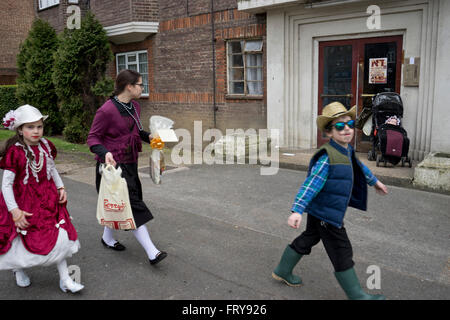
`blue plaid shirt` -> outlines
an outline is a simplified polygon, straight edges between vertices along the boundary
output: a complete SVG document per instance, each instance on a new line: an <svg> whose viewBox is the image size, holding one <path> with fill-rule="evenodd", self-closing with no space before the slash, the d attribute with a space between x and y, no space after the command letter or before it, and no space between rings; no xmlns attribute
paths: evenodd
<svg viewBox="0 0 450 320"><path fill-rule="evenodd" d="M328 176L329 164L329 158L327 154L325 154L319 158L312 168L310 174L300 188L297 195L294 203L291 210L292 212L296 212L302 214L310 202L321 190L325 184ZM369 186L375 185L378 180L369 169L361 162L362 167L364 175Z"/></svg>

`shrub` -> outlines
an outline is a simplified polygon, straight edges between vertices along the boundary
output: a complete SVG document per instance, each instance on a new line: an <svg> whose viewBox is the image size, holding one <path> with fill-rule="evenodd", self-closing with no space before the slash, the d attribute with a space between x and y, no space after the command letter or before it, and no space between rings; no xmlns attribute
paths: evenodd
<svg viewBox="0 0 450 320"><path fill-rule="evenodd" d="M66 29L59 37L59 46L56 52L53 76L53 80L60 103L60 108L65 125L63 133L68 142L85 143L89 129L96 111L113 91L114 87L113 81L105 75L108 64L114 58L104 29L90 11L82 19L80 29Z"/></svg>
<svg viewBox="0 0 450 320"><path fill-rule="evenodd" d="M33 105L40 110L42 114L49 116L45 123L45 130L47 135L49 135L61 133L64 125L59 110L57 97L52 79L54 60L54 54L57 49L57 36L55 31L48 22L38 19L34 21L30 31L26 39L22 44L17 58L18 72L16 97L20 105L27 104Z"/></svg>
<svg viewBox="0 0 450 320"><path fill-rule="evenodd" d="M0 86L0 122L8 111L15 109L19 106L19 103L16 97L16 93L17 85L4 85ZM1 129L4 126L0 126Z"/></svg>

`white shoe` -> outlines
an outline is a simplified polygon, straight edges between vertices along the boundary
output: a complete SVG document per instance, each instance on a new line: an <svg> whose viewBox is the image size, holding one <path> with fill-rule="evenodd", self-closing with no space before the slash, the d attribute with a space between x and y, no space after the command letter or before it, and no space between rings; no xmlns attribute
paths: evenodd
<svg viewBox="0 0 450 320"><path fill-rule="evenodd" d="M84 285L82 285L74 281L69 277L64 280L60 280L60 287L63 292L67 292L67 290L68 290L73 293L75 293L81 291L84 287Z"/></svg>
<svg viewBox="0 0 450 320"><path fill-rule="evenodd" d="M13 271L16 279L16 282L17 286L24 288L30 286L31 284L30 278L27 275L23 270L19 269Z"/></svg>

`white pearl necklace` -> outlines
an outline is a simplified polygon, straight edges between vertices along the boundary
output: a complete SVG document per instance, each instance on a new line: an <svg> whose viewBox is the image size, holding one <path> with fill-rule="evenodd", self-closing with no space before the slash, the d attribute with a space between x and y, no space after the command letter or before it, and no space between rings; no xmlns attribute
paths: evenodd
<svg viewBox="0 0 450 320"><path fill-rule="evenodd" d="M124 107L124 108L128 113L134 120L138 127L139 131L143 131L143 127L140 121L140 120L138 116L137 119L134 117L130 110L133 109L134 109L134 113L137 117L137 112L135 108L133 103L131 101L131 106L129 106L119 100L117 96L114 97L114 98L120 105Z"/></svg>
<svg viewBox="0 0 450 320"><path fill-rule="evenodd" d="M29 166L31 170L35 173L39 173L42 169L44 164L44 155L42 151L40 149L39 151L39 160L36 164L36 161L33 152L33 161L29 162Z"/></svg>

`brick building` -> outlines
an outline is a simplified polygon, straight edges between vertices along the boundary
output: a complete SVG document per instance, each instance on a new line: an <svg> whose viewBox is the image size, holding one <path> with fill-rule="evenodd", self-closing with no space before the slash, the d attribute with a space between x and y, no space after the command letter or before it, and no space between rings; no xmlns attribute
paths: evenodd
<svg viewBox="0 0 450 320"><path fill-rule="evenodd" d="M169 117L175 121L175 128L185 128L193 132L194 121L201 120L203 130L210 128L219 128L225 135L225 129L266 128L265 69L265 14L250 14L237 11L237 0L90 0L35 0L37 16L48 21L59 32L64 29L67 19L71 14L67 7L75 3L83 13L90 9L102 24L107 32L115 58L108 71L113 78L120 70L127 68L136 69L143 75L145 87L141 100L143 125L148 128L148 117L156 114Z"/></svg>
<svg viewBox="0 0 450 320"><path fill-rule="evenodd" d="M20 44L26 37L31 26L36 13L33 1L25 0L3 0L0 15L0 44L0 85L14 84L17 77L16 56L19 51Z"/></svg>

